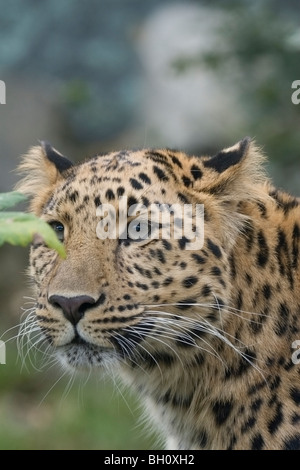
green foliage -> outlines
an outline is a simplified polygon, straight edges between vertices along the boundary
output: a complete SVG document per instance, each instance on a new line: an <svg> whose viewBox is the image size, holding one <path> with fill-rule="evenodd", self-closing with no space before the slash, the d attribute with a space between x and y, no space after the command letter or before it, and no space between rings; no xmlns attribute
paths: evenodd
<svg viewBox="0 0 300 470"><path fill-rule="evenodd" d="M11 192L7 193L0 193L0 210L3 210L14 206L17 204L26 200L26 198L23 194L16 192Z"/></svg>
<svg viewBox="0 0 300 470"><path fill-rule="evenodd" d="M5 242L14 245L25 246L32 242L35 236L40 236L49 248L55 249L61 257L65 257L65 251L63 246L59 241L55 233L48 224L34 215L22 212L14 212L2 211L5 209L12 207L26 199L23 195L17 192L12 192L8 193L0 193L0 219L0 246L4 244Z"/></svg>

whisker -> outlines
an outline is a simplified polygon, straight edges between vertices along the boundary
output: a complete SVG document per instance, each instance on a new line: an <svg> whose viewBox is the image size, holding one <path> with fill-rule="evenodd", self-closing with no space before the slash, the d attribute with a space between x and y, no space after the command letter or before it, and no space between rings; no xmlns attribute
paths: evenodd
<svg viewBox="0 0 300 470"><path fill-rule="evenodd" d="M131 350L130 349L127 353L127 355L129 358L131 362L132 362L138 367L147 375L149 375L143 368L140 364L133 359L132 356ZM131 343L134 348L137 345L131 340L130 340L122 335L121 334L115 333L115 337L116 336L120 337L120 342L126 341L128 344ZM146 353L150 355L150 356L155 362L155 358L141 345L140 346L141 348L145 350ZM135 350L135 354L138 354L141 359L143 359L139 351ZM132 327L128 327L128 329L130 328ZM122 348L122 344L120 344L121 346ZM159 367L158 363L157 366Z"/></svg>
<svg viewBox="0 0 300 470"><path fill-rule="evenodd" d="M226 344L231 348L245 360L248 362L264 377L262 370L249 359L248 355L234 345L229 339L230 338L234 339L242 344L243 348L246 348L246 345L228 333L212 325L206 318L200 317L202 325L205 331L218 338ZM151 310L146 313L160 315L164 316L164 315L172 317L175 325L178 323L174 321L178 318L183 322L184 322L189 326L199 327L199 324L196 320L179 315L173 313ZM190 303L191 307L192 306L198 305L194 303ZM223 363L224 363L220 356L219 357ZM164 306L166 304L161 304ZM213 306L216 307L216 305Z"/></svg>
<svg viewBox="0 0 300 470"><path fill-rule="evenodd" d="M69 374L69 371L67 370L65 370L61 375L54 383L47 392L44 396L40 402L38 406L40 407L50 393L55 387L65 376Z"/></svg>
<svg viewBox="0 0 300 470"><path fill-rule="evenodd" d="M235 308L236 307L228 306L228 305L220 307L220 304L217 302L216 304L210 303L184 303L179 302L175 303L168 303L144 304L140 304L146 307L152 308L155 307L164 307L173 306L177 307L186 306L196 307L211 308L220 310L230 313L234 314L234 312L237 312L250 315L264 317L270 317L270 315L268 314L256 312L252 312ZM248 319L247 319L245 318L246 321L253 321ZM244 317L240 317L243 318L244 320Z"/></svg>
<svg viewBox="0 0 300 470"><path fill-rule="evenodd" d="M130 412L133 417L134 415L134 414L129 404L120 387L116 379L112 373L111 376L113 381L114 387L115 387L122 398L126 406Z"/></svg>
<svg viewBox="0 0 300 470"><path fill-rule="evenodd" d="M211 344L203 338L198 336L195 332L191 331L181 323L168 319L162 318L157 317L156 320L161 322L160 328L167 330L169 335L173 335L179 342L190 345L192 343L189 341L185 341L183 338L179 339L177 338L178 332L170 330L167 327L168 324L173 325L183 331L186 336L186 340L193 339L191 335L205 343L212 351L205 348L199 345L193 341L192 345L212 355L220 360L224 365L224 362L219 354L216 352ZM207 328L202 326L195 322L195 326L200 330L198 331L206 332ZM157 313L155 312L149 312L152 313ZM153 334L156 332L154 330ZM160 313L162 312L157 312ZM167 321L167 326L166 324Z"/></svg>
<svg viewBox="0 0 300 470"><path fill-rule="evenodd" d="M72 388L75 381L76 376L76 372L74 370L66 385L62 394L60 401L60 402L61 407L64 401L68 396Z"/></svg>
<svg viewBox="0 0 300 470"><path fill-rule="evenodd" d="M153 332L151 331L150 335L148 332L147 337L150 338L154 339L157 341L168 347L168 348L172 350L172 351L179 360L183 368L183 364L181 359L176 350L169 344L160 339L159 340L157 336L153 336ZM131 327L133 330L134 331L135 326L131 326ZM166 335L165 338L168 338ZM172 339L170 336L169 339Z"/></svg>

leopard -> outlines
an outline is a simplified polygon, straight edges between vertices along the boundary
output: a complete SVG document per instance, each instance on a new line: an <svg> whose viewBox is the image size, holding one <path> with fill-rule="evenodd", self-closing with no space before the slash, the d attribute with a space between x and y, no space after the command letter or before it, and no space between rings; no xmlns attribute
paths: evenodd
<svg viewBox="0 0 300 470"><path fill-rule="evenodd" d="M274 186L266 170L267 156L253 138L246 137L230 147L226 147L212 155L194 155L170 148L112 151L91 156L75 164L45 140L32 147L22 159L19 168L22 174L17 189L30 199L29 211L50 225L65 248L65 258L49 247L41 236L35 235L31 246L29 268L34 287L34 311L30 318L32 330L39 331L41 341L66 370L104 372L119 378L139 399L147 418L162 440L164 448L172 450L300 450L300 199ZM181 230L187 219L189 230Z"/></svg>

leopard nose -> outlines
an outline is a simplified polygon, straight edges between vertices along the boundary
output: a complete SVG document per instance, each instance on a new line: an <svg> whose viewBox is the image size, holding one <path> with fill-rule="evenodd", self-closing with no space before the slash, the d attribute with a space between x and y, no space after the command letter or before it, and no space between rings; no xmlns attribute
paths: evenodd
<svg viewBox="0 0 300 470"><path fill-rule="evenodd" d="M84 315L85 311L94 306L96 302L92 297L87 296L83 295L79 296L71 297L70 298L58 295L53 295L48 299L49 303L55 307L61 308L64 315L67 320L68 320L75 326L80 320Z"/></svg>

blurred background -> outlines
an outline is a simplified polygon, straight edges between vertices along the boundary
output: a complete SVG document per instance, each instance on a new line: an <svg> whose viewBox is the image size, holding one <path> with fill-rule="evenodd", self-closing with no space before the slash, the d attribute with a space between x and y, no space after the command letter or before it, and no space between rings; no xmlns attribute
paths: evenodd
<svg viewBox="0 0 300 470"><path fill-rule="evenodd" d="M292 83L300 78L300 51L299 2L295 0L268 0L262 1L240 0L188 0L46 0L39 2L32 0L0 0L0 79L6 83L6 104L0 104L0 192L10 191L16 181L15 169L21 154L40 139L48 140L58 149L74 161L108 150L166 146L197 154L214 153L248 135L255 138L269 158L268 169L276 184L299 195L300 165L300 105L292 104ZM144 449L157 448L155 437L147 434L137 423L140 413L138 404L127 392L97 378L80 379L72 383L58 369L46 367L39 372L39 357L26 360L27 367L23 367L18 357L15 337L22 312L31 293L25 273L28 255L28 250L5 245L0 250L0 338L6 342L6 365L0 365L0 449Z"/></svg>

